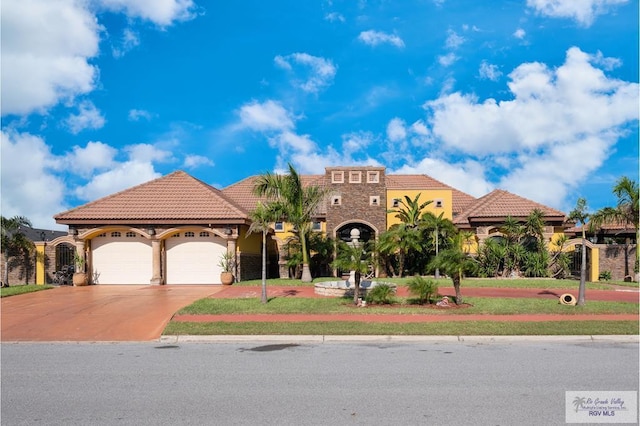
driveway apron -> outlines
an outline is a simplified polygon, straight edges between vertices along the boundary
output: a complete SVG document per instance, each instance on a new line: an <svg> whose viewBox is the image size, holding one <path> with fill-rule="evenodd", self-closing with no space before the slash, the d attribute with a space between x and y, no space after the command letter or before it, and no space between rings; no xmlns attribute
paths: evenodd
<svg viewBox="0 0 640 426"><path fill-rule="evenodd" d="M198 299L206 297L222 290L222 286L189 285L175 286L108 285L81 287L59 287L49 290L9 297L1 298L1 338L2 342L19 341L146 341L158 339L166 325L176 311Z"/></svg>

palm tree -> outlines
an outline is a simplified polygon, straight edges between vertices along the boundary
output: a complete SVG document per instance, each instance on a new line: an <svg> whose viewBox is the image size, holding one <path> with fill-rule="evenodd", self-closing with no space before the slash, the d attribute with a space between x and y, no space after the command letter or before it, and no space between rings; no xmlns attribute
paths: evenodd
<svg viewBox="0 0 640 426"><path fill-rule="evenodd" d="M259 196L265 196L274 206L276 210L282 212L282 218L293 225L297 230L302 252L302 282L311 282L312 278L309 266L309 254L307 248L307 234L311 228L311 220L319 205L323 200L327 191L313 185L303 186L301 178L292 165L289 163L289 174L282 175L267 173L258 177L254 186L254 193Z"/></svg>
<svg viewBox="0 0 640 426"><path fill-rule="evenodd" d="M388 213L396 213L395 217L401 220L401 222L412 228L417 228L420 224L422 210L434 201L429 200L419 204L420 192L413 200L408 196L404 195L404 200L398 200L401 207L388 210Z"/></svg>
<svg viewBox="0 0 640 426"><path fill-rule="evenodd" d="M469 240L473 237L473 233L461 232L452 237L451 244L447 249L442 251L432 262L433 267L440 268L445 274L450 276L452 280L456 295L456 304L462 304L463 300L460 288L462 278L467 274L476 272L478 264L465 248Z"/></svg>
<svg viewBox="0 0 640 426"><path fill-rule="evenodd" d="M262 232L262 282L261 303L266 304L268 300L267 295L266 279L267 259L267 235L271 228L271 224L279 219L281 215L272 205L266 205L261 202L259 202L256 208L251 212L250 217L252 222L249 228L247 236L253 233Z"/></svg>
<svg viewBox="0 0 640 426"><path fill-rule="evenodd" d="M585 304L586 274L586 244L585 225L590 216L590 215L587 211L587 200L581 197L577 200L575 208L570 213L568 218L580 224L582 232L581 247L581 266L580 275L579 294L577 304L581 306Z"/></svg>
<svg viewBox="0 0 640 426"><path fill-rule="evenodd" d="M345 271L347 270L355 272L354 290L354 294L353 298L354 304L358 303L360 284L362 275L367 273L373 260L373 250L370 242L352 244L340 241L337 249L336 258L332 264L336 268Z"/></svg>
<svg viewBox="0 0 640 426"><path fill-rule="evenodd" d="M12 255L29 253L33 250L34 246L33 242L28 239L20 230L26 227L32 228L32 224L26 217L20 216L15 216L11 218L6 218L0 215L1 240L1 244L5 251L5 274L2 286L9 286L9 260Z"/></svg>
<svg viewBox="0 0 640 426"><path fill-rule="evenodd" d="M455 225L449 220L443 217L444 215L444 211L437 216L431 212L427 212L423 214L421 219L427 229L433 229L432 237L435 245L435 256L437 257L439 253L439 245L441 235L445 237L454 233L455 233ZM435 273L435 278L439 279L439 268L436 268Z"/></svg>
<svg viewBox="0 0 640 426"><path fill-rule="evenodd" d="M382 256L392 254L397 257L398 268L397 275L400 277L404 276L405 264L408 254L412 251L421 252L423 247L421 235L418 228L414 228L404 223L394 225L389 229L381 234L378 248Z"/></svg>
<svg viewBox="0 0 640 426"><path fill-rule="evenodd" d="M520 245L521 240L524 234L525 227L514 218L511 216L507 216L500 230L504 236L505 250L505 258L503 276L508 276L515 272L517 275L520 271L520 262L524 255Z"/></svg>
<svg viewBox="0 0 640 426"><path fill-rule="evenodd" d="M608 207L599 210L591 215L591 223L593 228L600 228L604 224L619 224L634 227L636 236L636 246L640 238L640 233L639 229L640 221L640 197L638 183L626 177L621 177L613 188L613 193L619 199L616 208ZM636 251L636 256L634 272L638 273L638 268L640 252ZM625 275L628 275L628 271L625 271Z"/></svg>

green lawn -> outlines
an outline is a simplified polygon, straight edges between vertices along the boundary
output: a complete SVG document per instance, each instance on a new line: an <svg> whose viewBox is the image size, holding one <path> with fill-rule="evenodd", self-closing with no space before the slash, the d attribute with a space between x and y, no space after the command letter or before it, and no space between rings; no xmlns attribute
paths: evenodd
<svg viewBox="0 0 640 426"><path fill-rule="evenodd" d="M533 322L527 323L515 322L466 321L464 322L414 323L400 324L388 323L330 322L277 323L257 322L232 323L218 322L197 323L189 322L170 322L164 331L163 335L442 335L463 336L486 335L639 335L639 321L583 321Z"/></svg>
<svg viewBox="0 0 640 426"><path fill-rule="evenodd" d="M53 288L53 286L47 285L15 285L13 286L0 288L0 297L6 297L38 291L45 290Z"/></svg>
<svg viewBox="0 0 640 426"><path fill-rule="evenodd" d="M535 279L525 278L513 279L491 278L467 278L462 281L462 288L481 287L506 288L540 288L544 289L549 288L560 289L577 290L579 286L579 280L561 279L563 280L545 278ZM334 277L318 277L313 280L313 283L303 283L298 279L271 279L267 280L267 286L310 286L317 282L339 280ZM587 282L587 289L612 289L611 285L620 285L621 282ZM403 278L379 278L375 280L393 283L399 285L405 285L411 277ZM249 280L235 283L234 286L261 286L261 280ZM441 287L452 287L452 283L450 279L446 278L440 278L437 284ZM638 283L624 283L626 286L638 288Z"/></svg>
<svg viewBox="0 0 640 426"><path fill-rule="evenodd" d="M587 301L585 306L567 306L559 304L557 299L511 298L465 298L464 302L473 306L459 309L435 309L425 306L407 304L406 300L398 299L400 303L392 306L378 306L372 305L362 308L355 307L350 299L340 298L312 298L290 297L276 297L270 299L267 304L262 304L258 298L243 298L227 299L207 298L201 299L180 310L180 314L322 314L330 313L387 314L422 314L426 313L439 315L458 314L564 314L568 315L581 314L639 314L638 303L598 301Z"/></svg>

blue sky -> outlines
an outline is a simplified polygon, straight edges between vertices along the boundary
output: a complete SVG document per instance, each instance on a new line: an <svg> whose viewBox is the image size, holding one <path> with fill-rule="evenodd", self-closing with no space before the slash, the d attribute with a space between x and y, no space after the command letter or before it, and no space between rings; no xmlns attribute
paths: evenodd
<svg viewBox="0 0 640 426"><path fill-rule="evenodd" d="M2 0L2 168L2 216L27 215L36 227L56 227L52 215L179 169L220 188L254 174L283 170L290 161L301 173L324 174L324 167L339 165L383 165L389 173L424 173L477 197L498 187L567 212L584 196L592 210L616 203L610 189L621 175L638 180L638 0L511 0L486 2L454 0L249 1L133 0Z"/></svg>

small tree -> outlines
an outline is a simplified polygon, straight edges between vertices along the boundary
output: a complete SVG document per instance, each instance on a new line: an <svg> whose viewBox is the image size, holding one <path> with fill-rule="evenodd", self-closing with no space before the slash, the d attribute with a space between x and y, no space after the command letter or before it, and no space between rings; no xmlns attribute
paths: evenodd
<svg viewBox="0 0 640 426"><path fill-rule="evenodd" d="M358 303L360 284L362 274L366 274L368 271L373 259L373 251L369 242L354 244L350 244L340 240L337 250L336 258L332 264L334 267L344 271L355 271L354 294L353 298L354 304Z"/></svg>
<svg viewBox="0 0 640 426"><path fill-rule="evenodd" d="M466 274L474 273L477 269L478 264L471 256L465 248L467 242L472 238L472 234L463 232L457 234L453 237L449 248L440 252L438 256L432 261L432 265L435 269L437 267L447 275L451 277L456 295L456 305L462 304L463 300L460 289L461 281Z"/></svg>
<svg viewBox="0 0 640 426"><path fill-rule="evenodd" d="M586 244L585 225L590 216L587 211L587 200L581 197L577 201L575 208L569 213L569 219L575 221L581 225L581 246L582 244L581 257L580 280L577 305L585 305L586 275Z"/></svg>
<svg viewBox="0 0 640 426"><path fill-rule="evenodd" d="M26 217L20 216L15 216L11 218L6 218L0 215L1 241L2 247L5 253L5 262L4 279L2 283L3 286L9 286L9 279L10 257L15 256L19 256L22 258L33 251L35 245L20 231L26 227L31 228L32 224Z"/></svg>
<svg viewBox="0 0 640 426"><path fill-rule="evenodd" d="M431 299L437 295L438 291L438 287L437 283L432 280L428 280L420 276L417 275L411 279L407 282L407 286L410 293L417 297L419 304L429 303Z"/></svg>
<svg viewBox="0 0 640 426"><path fill-rule="evenodd" d="M267 235L270 229L272 223L279 219L281 215L274 207L274 205L266 205L260 202L259 202L256 208L251 212L250 217L252 222L249 228L247 236L253 233L261 232L262 236L262 272L261 276L262 280L261 303L266 304L268 300L267 295L266 277L267 267Z"/></svg>

